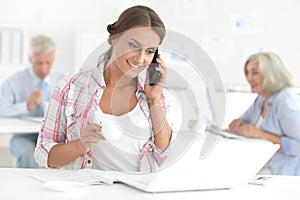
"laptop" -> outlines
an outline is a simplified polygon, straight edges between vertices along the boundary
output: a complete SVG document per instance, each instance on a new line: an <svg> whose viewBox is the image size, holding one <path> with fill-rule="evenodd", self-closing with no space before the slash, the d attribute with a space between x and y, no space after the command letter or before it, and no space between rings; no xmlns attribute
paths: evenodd
<svg viewBox="0 0 300 200"><path fill-rule="evenodd" d="M221 135L223 137L229 138L232 139L243 139L247 138L246 136L238 135L231 132L230 131L228 128L224 129L223 129L218 126L214 125L211 125L206 127L206 131L210 132L211 133Z"/></svg>
<svg viewBox="0 0 300 200"><path fill-rule="evenodd" d="M205 190L227 189L239 187L248 183L273 155L279 149L279 145L274 144L265 140L253 139L248 138L241 140L226 138L210 133L200 135L196 135L192 133L185 133L177 136L178 140L176 146L161 168L157 172L145 174L138 174L122 173L118 174L118 180L123 183L140 190L147 192L167 192L182 191ZM207 148L209 145L204 144L213 144L210 150L205 150L208 154L203 156L199 155L203 147Z"/></svg>

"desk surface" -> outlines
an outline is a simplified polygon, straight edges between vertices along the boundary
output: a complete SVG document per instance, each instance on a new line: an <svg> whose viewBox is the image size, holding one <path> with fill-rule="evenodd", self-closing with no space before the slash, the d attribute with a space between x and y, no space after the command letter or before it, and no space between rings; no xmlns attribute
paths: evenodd
<svg viewBox="0 0 300 200"><path fill-rule="evenodd" d="M146 200L158 199L162 200L165 199L169 200L184 199L188 200L191 199L229 199L234 200L247 199L251 200L270 199L274 200L281 199L286 199L288 195L290 199L299 199L299 194L300 177L275 177L273 183L274 184L267 184L263 186L257 185L250 185L242 186L239 188L227 190L196 191L188 192L158 193L145 193L122 184L88 186L87 188L73 192L60 192L49 189L44 186L43 183L31 177L31 175L35 175L45 171L46 170L51 174L51 169L16 169L0 168L0 177L1 199L12 199L33 200L38 199L48 200L60 199L58 200L70 199L74 200L79 199L120 199L124 200L141 199L148 199Z"/></svg>
<svg viewBox="0 0 300 200"><path fill-rule="evenodd" d="M42 118L0 118L0 133L2 134L21 133L28 133L39 132L42 122Z"/></svg>

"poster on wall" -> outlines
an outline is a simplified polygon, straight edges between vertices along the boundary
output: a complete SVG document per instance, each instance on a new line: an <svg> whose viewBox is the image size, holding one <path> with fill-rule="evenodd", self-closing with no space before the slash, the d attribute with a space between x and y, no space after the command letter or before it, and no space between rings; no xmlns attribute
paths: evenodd
<svg viewBox="0 0 300 200"><path fill-rule="evenodd" d="M263 13L260 9L255 11L250 11L239 13L234 13L230 15L231 21L232 34L235 35L248 35L259 34L264 33L264 20Z"/></svg>
<svg viewBox="0 0 300 200"><path fill-rule="evenodd" d="M194 20L203 20L207 18L208 12L208 5L207 0L176 0L175 3L175 13L176 19L181 21Z"/></svg>

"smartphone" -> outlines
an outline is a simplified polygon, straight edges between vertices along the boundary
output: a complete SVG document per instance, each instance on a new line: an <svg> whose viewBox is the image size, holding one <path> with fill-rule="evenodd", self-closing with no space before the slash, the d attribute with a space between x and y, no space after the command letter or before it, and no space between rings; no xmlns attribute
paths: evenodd
<svg viewBox="0 0 300 200"><path fill-rule="evenodd" d="M157 63L156 59L158 56L158 49L155 50L157 51L155 51L153 59L150 65L149 66L148 71L149 69L149 85L152 86L156 84L160 81L161 75L161 73L154 68L160 65L158 64L160 63Z"/></svg>

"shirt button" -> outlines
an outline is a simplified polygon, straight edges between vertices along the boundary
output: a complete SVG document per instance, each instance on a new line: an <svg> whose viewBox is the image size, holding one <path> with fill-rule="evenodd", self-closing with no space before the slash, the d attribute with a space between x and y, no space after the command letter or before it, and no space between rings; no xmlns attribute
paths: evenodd
<svg viewBox="0 0 300 200"><path fill-rule="evenodd" d="M91 164L91 160L89 158L87 161L88 164Z"/></svg>

